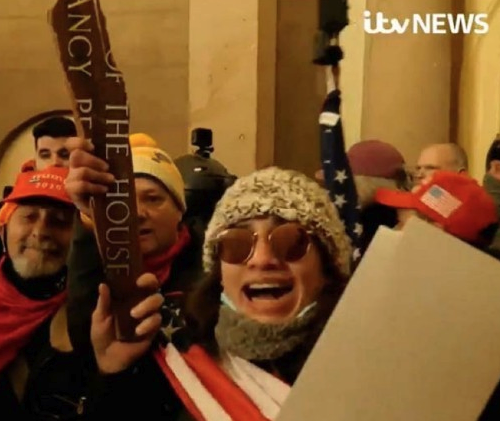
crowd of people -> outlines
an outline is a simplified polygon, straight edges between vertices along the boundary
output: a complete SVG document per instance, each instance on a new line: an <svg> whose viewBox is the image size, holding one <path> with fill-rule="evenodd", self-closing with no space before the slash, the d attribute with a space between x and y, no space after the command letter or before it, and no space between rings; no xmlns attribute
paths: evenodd
<svg viewBox="0 0 500 421"><path fill-rule="evenodd" d="M5 420L97 420L136 416L149 420L274 420L351 277L352 245L319 171L314 180L297 171L271 166L238 178L222 193L202 234L187 221L188 207L185 194L185 178L172 159L150 136L139 132L130 136L137 206L138 238L145 272L137 280L137 286L145 292L145 298L131 310L131 316L137 320L136 342L120 341L115 334L112 292L107 284L89 205L90 196L106 193L114 178L105 162L93 155L91 143L78 137L72 120L55 116L34 128L34 158L23 165L11 188L5 189L0 211L0 231L3 248L0 266L0 406ZM500 255L499 211L500 201L500 142L494 142L488 154L484 179L481 184L468 175L467 155L456 143L436 144L425 147L413 169L394 146L374 139L356 143L347 153L362 210L363 242L366 249L380 225L401 230L409 218L420 218L495 258ZM480 419L495 420L500 400L494 392Z"/></svg>

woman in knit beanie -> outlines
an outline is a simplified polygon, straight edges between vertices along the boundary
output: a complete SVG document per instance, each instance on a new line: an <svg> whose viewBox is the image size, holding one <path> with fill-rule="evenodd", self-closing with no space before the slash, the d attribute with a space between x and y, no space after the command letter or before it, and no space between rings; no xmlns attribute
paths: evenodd
<svg viewBox="0 0 500 421"><path fill-rule="evenodd" d="M342 291L349 273L350 244L336 210L325 190L299 172L270 167L237 180L227 191L218 204L207 229L203 253L203 264L208 277L191 298L189 315L197 328L200 341L217 352L231 352L253 361L273 360L282 377L292 383L322 327L331 313ZM281 357L286 362L280 367Z"/></svg>
<svg viewBox="0 0 500 421"><path fill-rule="evenodd" d="M204 267L207 277L188 299L187 326L174 332L171 326L161 329L161 339L155 351L156 360L165 381L160 393L158 384L133 382L133 365L124 349L120 356L115 354L113 363L117 369L112 371L102 369L110 366L110 358L103 354L97 355L97 362L105 376L108 391L97 413L104 414L110 407L116 417L133 412L139 398L130 401L123 396L140 396L142 419L161 420L158 408L168 405L172 410L168 419L203 420L265 421L275 419L292 386L342 293L348 276L351 247L339 217L326 191L315 182L299 172L270 167L238 179L225 193L217 205L206 232L203 254ZM148 313L155 312L152 304Z"/></svg>

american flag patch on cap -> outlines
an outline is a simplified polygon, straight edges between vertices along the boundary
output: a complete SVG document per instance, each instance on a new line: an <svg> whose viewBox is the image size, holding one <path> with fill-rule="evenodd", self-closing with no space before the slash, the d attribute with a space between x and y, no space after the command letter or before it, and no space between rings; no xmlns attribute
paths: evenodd
<svg viewBox="0 0 500 421"><path fill-rule="evenodd" d="M445 218L447 218L457 209L462 205L462 202L447 191L437 185L432 185L428 190L420 199L422 203L423 203Z"/></svg>

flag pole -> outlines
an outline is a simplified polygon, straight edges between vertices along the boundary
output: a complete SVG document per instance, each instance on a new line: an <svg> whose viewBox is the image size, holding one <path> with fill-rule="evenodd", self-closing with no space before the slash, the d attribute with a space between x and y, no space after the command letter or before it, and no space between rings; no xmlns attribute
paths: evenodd
<svg viewBox="0 0 500 421"><path fill-rule="evenodd" d="M320 139L320 151L325 187L329 192L330 198L336 207L353 247L352 264L351 269L355 268L361 258L362 230L356 187L346 152L341 115L340 62L345 55L339 44L339 37L340 33L348 23L347 13L348 9L347 0L319 0L319 31L316 37L316 49L313 63L325 68L326 97L323 103L319 117Z"/></svg>

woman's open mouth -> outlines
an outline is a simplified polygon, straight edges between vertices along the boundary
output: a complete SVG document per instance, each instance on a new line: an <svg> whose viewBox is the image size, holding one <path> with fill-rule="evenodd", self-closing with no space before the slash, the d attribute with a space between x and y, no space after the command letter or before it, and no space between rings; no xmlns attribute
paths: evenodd
<svg viewBox="0 0 500 421"><path fill-rule="evenodd" d="M293 288L293 283L253 283L247 285L243 287L243 291L246 296L248 300L252 301L257 300L277 300L283 297L292 292Z"/></svg>
<svg viewBox="0 0 500 421"><path fill-rule="evenodd" d="M240 298L236 305L241 307L238 309L251 318L263 323L280 323L290 315L297 306L300 298L300 290L297 286L292 278L284 279L268 279L250 282L242 287L240 294Z"/></svg>

